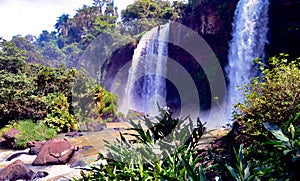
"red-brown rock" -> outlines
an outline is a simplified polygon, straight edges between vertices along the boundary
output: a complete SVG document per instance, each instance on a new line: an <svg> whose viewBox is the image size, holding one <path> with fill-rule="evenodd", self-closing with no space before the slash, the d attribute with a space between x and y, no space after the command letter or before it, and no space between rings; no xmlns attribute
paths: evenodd
<svg viewBox="0 0 300 181"><path fill-rule="evenodd" d="M33 165L47 165L60 164L64 164L68 162L72 156L74 152L75 148L74 147L71 143L66 140L62 139L51 139L53 140L48 140L42 147L37 157L32 164Z"/></svg>
<svg viewBox="0 0 300 181"><path fill-rule="evenodd" d="M15 161L0 171L0 181L13 180L23 179L24 180L30 180L34 173L34 172L27 167L21 160L17 160Z"/></svg>
<svg viewBox="0 0 300 181"><path fill-rule="evenodd" d="M27 147L30 148L29 153L31 155L38 155L38 154L40 151L45 142L43 141L30 141L27 143Z"/></svg>
<svg viewBox="0 0 300 181"><path fill-rule="evenodd" d="M11 128L8 132L4 134L4 138L6 143L6 146L9 148L15 149L16 147L16 140L17 136L20 132L19 130L15 128Z"/></svg>

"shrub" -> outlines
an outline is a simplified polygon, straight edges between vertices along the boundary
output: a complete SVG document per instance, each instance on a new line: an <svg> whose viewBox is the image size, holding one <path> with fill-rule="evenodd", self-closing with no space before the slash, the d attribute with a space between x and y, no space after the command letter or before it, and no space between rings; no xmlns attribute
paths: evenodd
<svg viewBox="0 0 300 181"><path fill-rule="evenodd" d="M44 101L46 105L48 113L46 119L45 117L44 123L49 127L55 129L58 133L63 132L67 132L73 130L77 130L78 128L77 123L74 117L69 112L69 104L66 97L61 93L51 93L53 94L48 94L45 98L44 96Z"/></svg>
<svg viewBox="0 0 300 181"><path fill-rule="evenodd" d="M260 82L258 78L253 79L253 83L247 86L247 89L245 93L245 104L238 104L237 107L240 112L236 117L244 122L248 127L250 132L254 134L258 134L263 130L262 122L271 122L281 126L294 115L300 111L300 58L292 61L288 61L288 55L284 54L280 54L280 56L269 58L269 67L266 68L261 65L262 74L263 74Z"/></svg>
<svg viewBox="0 0 300 181"><path fill-rule="evenodd" d="M269 59L268 67L264 67L261 62L262 77L253 79L253 82L247 86L245 94L245 102L236 106L239 112L234 116L246 126L246 130L242 130L240 134L246 135L248 139L239 140L250 145L245 151L245 157L251 161L255 167L260 168L259 172L263 173L262 178L265 180L285 180L291 178L295 178L295 168L299 166L299 147L295 146L299 143L300 107L300 59L290 60L287 54L280 54L280 55ZM284 134L289 135L291 136L284 136ZM280 141L273 141L277 139Z"/></svg>
<svg viewBox="0 0 300 181"><path fill-rule="evenodd" d="M99 115L102 118L109 118L107 117L113 118L117 116L117 112L118 106L117 107L118 99L117 95L111 93L107 91L102 87L100 85L96 85L94 88L95 94L95 101Z"/></svg>

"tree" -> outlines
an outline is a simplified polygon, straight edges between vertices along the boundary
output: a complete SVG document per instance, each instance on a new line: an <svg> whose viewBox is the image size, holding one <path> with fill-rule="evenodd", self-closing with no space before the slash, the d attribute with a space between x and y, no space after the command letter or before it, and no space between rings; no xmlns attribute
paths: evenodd
<svg viewBox="0 0 300 181"><path fill-rule="evenodd" d="M64 65L65 64L65 60L66 56L63 52L57 45L47 44L42 50L43 61L49 65L56 67L57 67L62 64Z"/></svg>
<svg viewBox="0 0 300 181"><path fill-rule="evenodd" d="M54 28L58 30L57 31L60 37L61 36L68 36L68 34L70 27L70 21L69 16L68 14L64 14L62 15L58 18L57 22L54 27L56 27Z"/></svg>
<svg viewBox="0 0 300 181"><path fill-rule="evenodd" d="M122 14L122 21L131 21L139 19L144 19L144 18L148 19L151 18L164 19L168 20L172 18L173 14L173 11L172 6L169 1L155 0L138 0L133 3L134 4L128 5L126 9L122 11L121 16Z"/></svg>
<svg viewBox="0 0 300 181"><path fill-rule="evenodd" d="M16 74L24 69L25 61L26 51L21 50L16 47L16 45L12 42L7 42L7 41L0 38L0 71L5 71L10 72Z"/></svg>
<svg viewBox="0 0 300 181"><path fill-rule="evenodd" d="M48 44L56 44L56 40L57 38L56 34L58 34L54 31L50 33L46 30L43 30L42 32L37 39L37 46L41 47L45 47Z"/></svg>
<svg viewBox="0 0 300 181"><path fill-rule="evenodd" d="M11 41L11 42L15 44L18 49L26 51L26 56L25 54L26 60L26 62L37 63L41 63L41 59L42 59L41 55L37 50L37 49L34 45L34 44L30 42L30 40L34 41L33 40L32 38L27 36L28 39L25 38L20 36L14 36Z"/></svg>

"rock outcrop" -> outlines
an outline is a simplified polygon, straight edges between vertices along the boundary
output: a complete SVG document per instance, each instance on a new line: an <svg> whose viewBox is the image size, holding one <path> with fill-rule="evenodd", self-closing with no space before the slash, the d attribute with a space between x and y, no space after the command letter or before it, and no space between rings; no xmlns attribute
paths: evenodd
<svg viewBox="0 0 300 181"><path fill-rule="evenodd" d="M66 140L62 139L51 139L53 140L48 140L42 147L36 158L32 164L33 165L47 165L60 164L64 164L68 162L71 158L72 157L75 150L75 148L71 143Z"/></svg>
<svg viewBox="0 0 300 181"><path fill-rule="evenodd" d="M5 146L12 149L16 149L16 144L17 136L20 132L19 130L15 128L11 128L7 133L5 133L3 137L4 137L5 141Z"/></svg>
<svg viewBox="0 0 300 181"><path fill-rule="evenodd" d="M22 179L23 180L30 180L34 174L34 172L27 167L21 160L17 160L15 161L0 171L0 181L5 181L9 180L10 181Z"/></svg>
<svg viewBox="0 0 300 181"><path fill-rule="evenodd" d="M294 58L298 58L300 55L299 51L300 33L300 0L277 0L275 1L270 1L269 19L269 28L270 26L269 35L269 44L267 49L269 56L277 55L280 53L286 53L290 54Z"/></svg>

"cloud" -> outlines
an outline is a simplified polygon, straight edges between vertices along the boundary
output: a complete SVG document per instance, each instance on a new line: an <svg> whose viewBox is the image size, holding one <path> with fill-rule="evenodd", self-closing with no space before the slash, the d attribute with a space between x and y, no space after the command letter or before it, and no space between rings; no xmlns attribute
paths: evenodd
<svg viewBox="0 0 300 181"><path fill-rule="evenodd" d="M1 25L0 32L0 37L4 37L5 39L10 40L12 36L19 34L24 35L31 34L37 36L44 30L48 30L50 32L54 30L54 25L58 17L64 13L72 16L75 15L77 9L81 8L85 4L92 6L93 0L0 0L0 21ZM115 0L115 6L117 6L120 13L121 9L125 9L128 4L133 3L134 0Z"/></svg>
<svg viewBox="0 0 300 181"><path fill-rule="evenodd" d="M42 1L38 0L0 0L0 20L1 24L0 33L0 37L2 36L8 40L13 36L19 34L23 35L31 34L37 36L44 30L53 31L57 18L64 13L74 15L76 10L83 6L83 4L91 5L93 1L91 0L54 0L46 0Z"/></svg>

